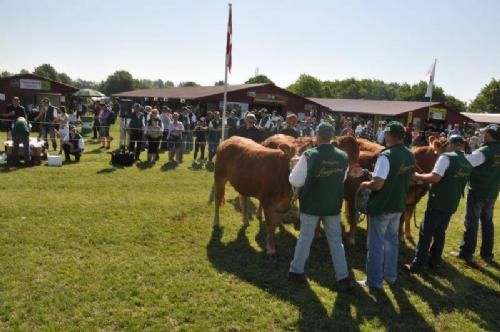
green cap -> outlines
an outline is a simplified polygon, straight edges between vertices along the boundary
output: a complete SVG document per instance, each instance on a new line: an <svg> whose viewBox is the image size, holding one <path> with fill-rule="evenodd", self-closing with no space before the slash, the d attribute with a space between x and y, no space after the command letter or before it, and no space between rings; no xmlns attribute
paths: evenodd
<svg viewBox="0 0 500 332"><path fill-rule="evenodd" d="M459 145L463 145L465 141L464 142L464 138L460 135L450 135L447 139L446 144L451 143Z"/></svg>
<svg viewBox="0 0 500 332"><path fill-rule="evenodd" d="M333 136L334 134L334 128L331 124L324 122L318 126L318 135L323 136Z"/></svg>
<svg viewBox="0 0 500 332"><path fill-rule="evenodd" d="M490 124L484 128L483 128L479 131L483 132L487 132L491 134L496 138L500 139L500 125L496 124Z"/></svg>
<svg viewBox="0 0 500 332"><path fill-rule="evenodd" d="M405 132L405 128L404 127L400 122L396 121L392 121L388 123L384 129L384 133L389 133L400 134Z"/></svg>

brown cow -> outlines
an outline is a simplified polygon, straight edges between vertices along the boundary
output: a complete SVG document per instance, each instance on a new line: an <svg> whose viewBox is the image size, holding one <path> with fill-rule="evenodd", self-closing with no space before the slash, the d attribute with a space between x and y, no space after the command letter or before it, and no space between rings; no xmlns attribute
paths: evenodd
<svg viewBox="0 0 500 332"><path fill-rule="evenodd" d="M295 149L285 144L279 145L278 149L271 149L263 146L249 139L234 136L220 144L217 150L214 174L215 204L214 227L219 227L219 208L224 199L225 185L228 180L242 197L255 197L261 202L264 212L267 225L267 237L266 250L268 254L275 254L274 232L276 228L280 223L282 215L291 208L292 190L288 180L290 169L290 160L295 154ZM242 208L244 224L248 224L247 203L245 198Z"/></svg>

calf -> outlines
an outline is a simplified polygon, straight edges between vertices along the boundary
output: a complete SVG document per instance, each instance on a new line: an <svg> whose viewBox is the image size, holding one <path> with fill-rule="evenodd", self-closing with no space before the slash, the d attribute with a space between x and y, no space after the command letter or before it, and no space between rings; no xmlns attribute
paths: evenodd
<svg viewBox="0 0 500 332"><path fill-rule="evenodd" d="M277 149L271 149L263 146L249 139L234 136L220 144L217 151L214 174L215 204L214 227L219 227L219 208L224 199L225 185L228 180L242 197L254 197L259 199L264 211L267 228L266 252L271 255L276 253L274 238L275 229L280 224L282 215L290 209L293 192L288 180L291 159L295 154L295 149L287 144L280 144ZM247 200L243 198L242 203L243 223L248 225Z"/></svg>

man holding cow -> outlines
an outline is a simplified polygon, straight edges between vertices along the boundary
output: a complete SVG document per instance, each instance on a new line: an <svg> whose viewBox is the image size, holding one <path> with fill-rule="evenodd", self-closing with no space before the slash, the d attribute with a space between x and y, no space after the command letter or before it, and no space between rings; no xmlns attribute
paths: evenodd
<svg viewBox="0 0 500 332"><path fill-rule="evenodd" d="M367 259L367 279L358 283L364 286L382 289L384 279L391 284L395 284L397 277L397 271L400 217L406 206L406 197L415 166L415 156L404 146L405 128L401 123L394 121L388 124L384 130L385 140L387 148L383 150L377 160L374 170L372 180L363 182L360 186L361 190L372 190L367 203L368 225L368 231L367 244L368 248Z"/></svg>
<svg viewBox="0 0 500 332"><path fill-rule="evenodd" d="M411 263L405 265L406 270L413 273L418 273L426 264L431 268L436 268L440 263L445 241L445 233L452 215L458 207L460 199L463 195L465 186L469 178L472 168L463 151L464 147L464 140L462 136L457 135L453 135L448 137L446 144L446 152L439 157L431 173L423 174L415 173L415 180L433 184L429 192L429 197L424 219L420 227L419 241L417 245L415 257Z"/></svg>
<svg viewBox="0 0 500 332"><path fill-rule="evenodd" d="M340 212L342 205L344 182L348 169L348 158L346 153L331 144L331 140L334 134L334 127L327 123L322 123L318 128L318 137L319 145L304 152L297 164L290 173L289 180L294 187L301 187L300 200L301 209L300 218L301 224L299 237L296 245L294 257L290 265L288 280L301 283L306 282L304 267L309 255L310 249L320 217L323 219L325 231L336 274L336 278L339 290L349 290L354 287L350 279L342 240L342 236Z"/></svg>
<svg viewBox="0 0 500 332"><path fill-rule="evenodd" d="M463 259L468 266L477 267L472 258L476 247L479 221L481 221L482 241L480 251L480 255L486 263L491 263L493 259L494 229L493 218L494 205L498 196L500 185L500 126L495 124L491 124L481 130L484 134L484 144L477 150L466 157L473 167L470 178L465 220L465 229L461 246L459 252L452 252L453 256Z"/></svg>

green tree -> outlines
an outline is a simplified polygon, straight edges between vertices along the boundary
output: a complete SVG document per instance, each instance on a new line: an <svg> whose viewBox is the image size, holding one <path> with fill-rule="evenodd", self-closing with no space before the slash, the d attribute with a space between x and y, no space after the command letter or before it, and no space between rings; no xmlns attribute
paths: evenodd
<svg viewBox="0 0 500 332"><path fill-rule="evenodd" d="M269 79L266 75L261 74L250 78L245 82L245 84L249 84L264 83L270 83L274 84L274 82Z"/></svg>
<svg viewBox="0 0 500 332"><path fill-rule="evenodd" d="M180 82L178 86L181 87L195 87L200 86L200 85L193 81L183 81L185 82Z"/></svg>
<svg viewBox="0 0 500 332"><path fill-rule="evenodd" d="M31 72L26 69L21 69L19 73L20 74L31 74L29 73Z"/></svg>
<svg viewBox="0 0 500 332"><path fill-rule="evenodd" d="M79 89L90 88L90 89L101 90L101 87L102 83L98 83L93 81L87 81L79 78L75 80L74 79L73 84L74 86Z"/></svg>
<svg viewBox="0 0 500 332"><path fill-rule="evenodd" d="M224 81L222 80L218 80L220 81L216 81L214 84L214 86L223 86L224 85Z"/></svg>
<svg viewBox="0 0 500 332"><path fill-rule="evenodd" d="M59 81L59 75L54 67L49 64L42 64L34 69L33 73L35 74L51 80Z"/></svg>
<svg viewBox="0 0 500 332"><path fill-rule="evenodd" d="M0 72L0 77L5 77L12 76L12 73L11 73L7 71L2 71L4 72Z"/></svg>
<svg viewBox="0 0 500 332"><path fill-rule="evenodd" d="M164 82L164 87L166 88L170 88L175 87L175 86L174 82L167 80L165 81Z"/></svg>
<svg viewBox="0 0 500 332"><path fill-rule="evenodd" d="M322 97L322 82L318 79L310 75L305 74L301 74L297 80L291 85L287 89L292 92L305 97Z"/></svg>
<svg viewBox="0 0 500 332"><path fill-rule="evenodd" d="M471 102L469 109L470 112L481 112L496 113L500 113L500 79L498 80L492 79L488 84L484 86L476 98Z"/></svg>
<svg viewBox="0 0 500 332"><path fill-rule="evenodd" d="M73 83L72 79L65 73L60 73L58 74L59 78L58 82L59 81L63 83L68 85L72 85Z"/></svg>
<svg viewBox="0 0 500 332"><path fill-rule="evenodd" d="M134 79L132 75L127 71L123 70L118 70L120 71L116 71L111 75L109 75L102 85L102 89L106 95L111 95L116 93L134 90Z"/></svg>

